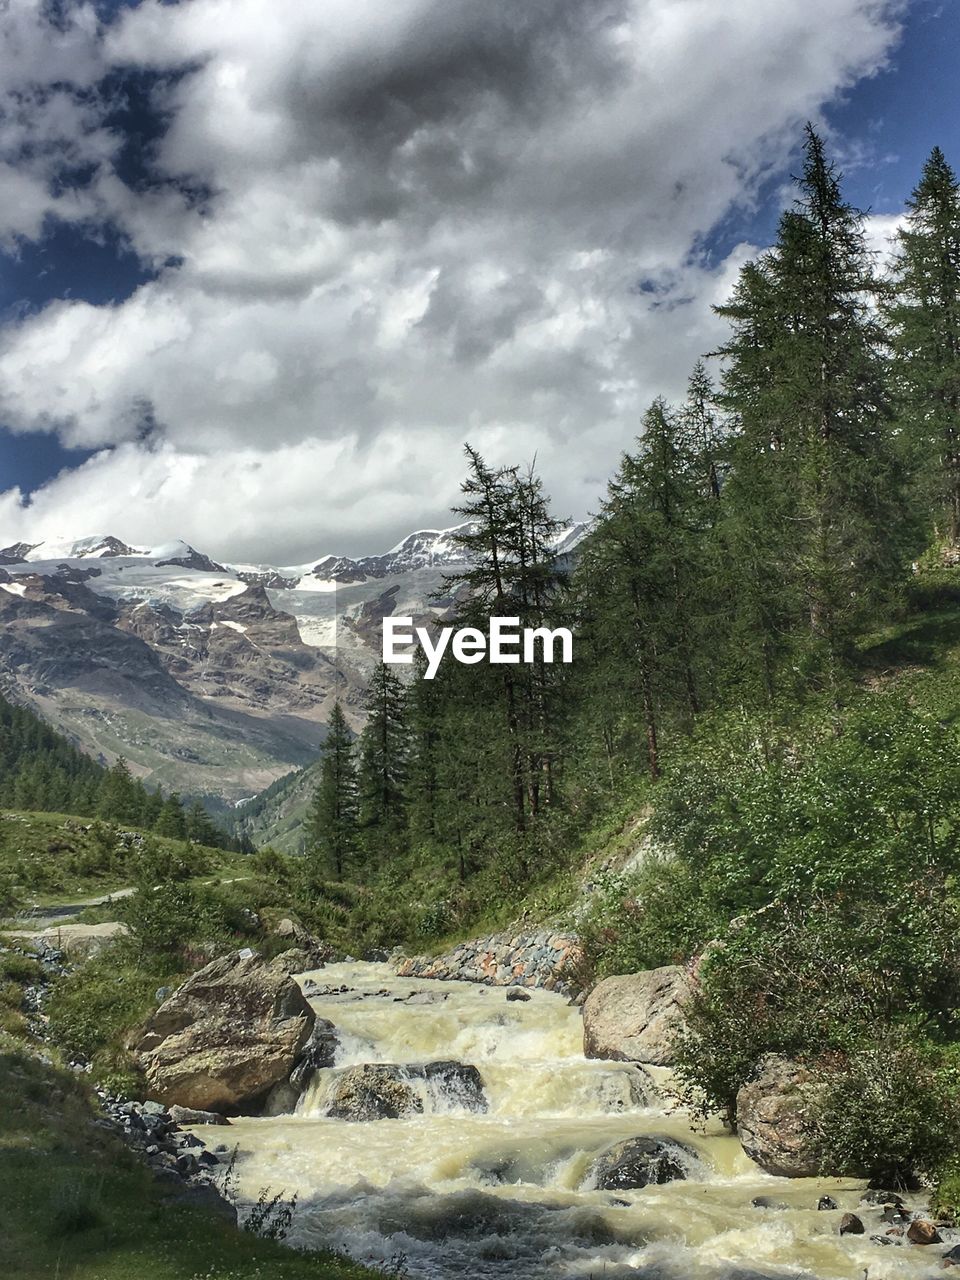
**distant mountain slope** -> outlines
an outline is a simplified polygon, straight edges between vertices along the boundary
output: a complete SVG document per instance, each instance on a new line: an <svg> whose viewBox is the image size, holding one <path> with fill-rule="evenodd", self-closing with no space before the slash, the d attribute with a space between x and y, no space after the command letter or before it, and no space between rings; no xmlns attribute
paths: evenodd
<svg viewBox="0 0 960 1280"><path fill-rule="evenodd" d="M362 689L380 654L382 617L407 613L420 622L443 614L453 601L443 598L445 575L462 560L451 529L415 531L383 555L354 558L325 555L300 566L224 565L181 540L141 549L110 534L32 544L21 543L0 549L0 692L36 711L90 754L109 763L122 753L144 779L231 806L260 792L278 778L315 759L334 700L339 696L355 729L362 720ZM556 545L565 555L585 533L585 524L565 528Z"/></svg>

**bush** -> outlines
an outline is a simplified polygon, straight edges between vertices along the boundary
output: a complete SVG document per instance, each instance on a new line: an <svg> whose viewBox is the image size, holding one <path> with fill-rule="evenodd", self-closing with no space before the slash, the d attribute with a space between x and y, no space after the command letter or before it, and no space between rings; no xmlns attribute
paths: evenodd
<svg viewBox="0 0 960 1280"><path fill-rule="evenodd" d="M821 1156L825 1170L840 1170L868 1178L884 1189L911 1188L933 1179L935 1171L960 1155L960 1094L949 1056L932 1047L914 1045L904 1034L895 1034L837 1061L827 1077L827 1088L818 1105ZM951 1195L950 1178L940 1184L943 1195Z"/></svg>
<svg viewBox="0 0 960 1280"><path fill-rule="evenodd" d="M51 1036L69 1054L91 1059L116 1051L124 1033L142 1019L152 1007L157 988L175 981L169 969L159 968L145 969L136 967L122 943L105 951L55 984L48 1007Z"/></svg>
<svg viewBox="0 0 960 1280"><path fill-rule="evenodd" d="M228 943L229 934L225 913L215 895L207 889L180 883L166 883L150 889L142 885L137 892L121 902L118 914L130 929L133 942L144 960L154 957L172 958L183 954L192 947L208 943Z"/></svg>
<svg viewBox="0 0 960 1280"><path fill-rule="evenodd" d="M683 860L652 852L641 868L631 875L599 876L594 897L578 923L584 954L592 973L597 976L636 971L686 961L700 948L704 939L715 936L727 922L700 893L695 869Z"/></svg>
<svg viewBox="0 0 960 1280"><path fill-rule="evenodd" d="M956 1034L960 995L960 958L955 947L960 916L942 878L930 871L910 885L904 900L842 894L807 906L776 903L736 923L709 952L700 968L700 987L688 1004L685 1031L679 1036L677 1076L682 1097L700 1109L732 1116L737 1092L766 1052L812 1058L832 1051L854 1056L864 1044L879 1043L896 1027L909 1029L914 1036L946 1040Z"/></svg>

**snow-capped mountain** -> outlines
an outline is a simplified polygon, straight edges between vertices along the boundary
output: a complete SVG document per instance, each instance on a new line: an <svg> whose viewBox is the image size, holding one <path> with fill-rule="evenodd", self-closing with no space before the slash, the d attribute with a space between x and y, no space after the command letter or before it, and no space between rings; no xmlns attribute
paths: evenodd
<svg viewBox="0 0 960 1280"><path fill-rule="evenodd" d="M233 801L263 788L277 777L315 757L334 700L339 697L356 725L362 714L362 689L380 653L381 620L389 614L411 615L420 623L442 614L454 603L446 596L446 575L464 559L452 529L415 531L383 555L354 558L324 554L300 566L221 564L183 541L139 548L109 534L0 548L0 691L29 705L88 750L109 761L122 753L144 777L184 791ZM566 558L588 528L580 522L562 530L555 548Z"/></svg>

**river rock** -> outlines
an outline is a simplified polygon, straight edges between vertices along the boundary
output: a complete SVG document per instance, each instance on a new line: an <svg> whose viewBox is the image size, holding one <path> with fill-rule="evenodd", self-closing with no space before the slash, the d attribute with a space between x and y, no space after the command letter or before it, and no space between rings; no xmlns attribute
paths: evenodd
<svg viewBox="0 0 960 1280"><path fill-rule="evenodd" d="M354 1121L370 1121L401 1118L423 1112L422 1101L405 1075L404 1068L393 1064L366 1064L346 1069L336 1081L326 1113L330 1118Z"/></svg>
<svg viewBox="0 0 960 1280"><path fill-rule="evenodd" d="M590 1058L625 1060L668 1066L674 1062L672 1038L675 1031L682 1023L682 1005L691 990L688 972L680 966L665 966L654 970L608 978L600 982L589 995L583 1004L584 1052Z"/></svg>
<svg viewBox="0 0 960 1280"><path fill-rule="evenodd" d="M312 1075L316 1070L333 1067L338 1043L336 1028L332 1022L327 1019L316 1018L310 1036L302 1050L298 1061L290 1075L290 1083L298 1095L305 1091Z"/></svg>
<svg viewBox="0 0 960 1280"><path fill-rule="evenodd" d="M256 956L234 953L211 962L187 980L151 1015L134 1047L139 1065L144 1072L151 1092L167 1104L223 1114L255 1113L275 1085L288 1079L312 1031L316 1017L294 981Z"/></svg>
<svg viewBox="0 0 960 1280"><path fill-rule="evenodd" d="M598 1190L623 1190L640 1188L686 1178L686 1161L697 1158L695 1152L672 1140L648 1136L640 1136L619 1142L601 1155L591 1169L590 1176Z"/></svg>
<svg viewBox="0 0 960 1280"><path fill-rule="evenodd" d="M920 1245L929 1245L943 1242L934 1222L918 1219L911 1223L906 1232L907 1237L912 1243Z"/></svg>
<svg viewBox="0 0 960 1280"><path fill-rule="evenodd" d="M172 1122L178 1125L209 1126L221 1126L228 1125L229 1121L223 1116L214 1112L192 1109L173 1104L169 1109L169 1115Z"/></svg>
<svg viewBox="0 0 960 1280"><path fill-rule="evenodd" d="M457 1108L478 1112L486 1111L487 1103L480 1074L476 1067L454 1061L437 1061L423 1064L366 1064L346 1069L335 1081L326 1112L330 1118L357 1121L401 1118L424 1112L423 1096L417 1087L418 1082L426 1082L428 1093L433 1091Z"/></svg>
<svg viewBox="0 0 960 1280"><path fill-rule="evenodd" d="M841 1219L838 1230L840 1235L853 1234L864 1234L865 1230L863 1222L857 1215L850 1213L845 1213Z"/></svg>
<svg viewBox="0 0 960 1280"><path fill-rule="evenodd" d="M821 1170L816 1149L817 1131L813 1108L816 1088L810 1072L795 1062L775 1055L768 1055L762 1062L756 1078L740 1087L737 1097L736 1119L741 1144L746 1154L768 1173L786 1177L813 1177Z"/></svg>
<svg viewBox="0 0 960 1280"><path fill-rule="evenodd" d="M871 1188L862 1194L859 1201L860 1204L887 1206L892 1205L903 1208L905 1202L900 1195L886 1190Z"/></svg>
<svg viewBox="0 0 960 1280"><path fill-rule="evenodd" d="M434 1088L445 1100L458 1108L477 1113L487 1112L488 1104L480 1072L475 1066L452 1060L439 1060L407 1068L408 1072L415 1078L421 1078Z"/></svg>

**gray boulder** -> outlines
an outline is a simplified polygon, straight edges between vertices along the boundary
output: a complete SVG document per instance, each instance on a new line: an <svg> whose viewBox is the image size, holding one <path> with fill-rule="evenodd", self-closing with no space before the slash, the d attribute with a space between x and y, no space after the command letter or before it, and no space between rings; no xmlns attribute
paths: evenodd
<svg viewBox="0 0 960 1280"><path fill-rule="evenodd" d="M401 1118L423 1112L422 1101L406 1077L402 1067L391 1064L366 1064L346 1069L336 1081L326 1113L330 1118L354 1121L366 1121Z"/></svg>
<svg viewBox="0 0 960 1280"><path fill-rule="evenodd" d="M592 1168L589 1176L598 1190L628 1190L685 1179L690 1162L698 1159L695 1151L672 1139L650 1136L640 1136L619 1142L601 1155Z"/></svg>
<svg viewBox="0 0 960 1280"><path fill-rule="evenodd" d="M810 1071L794 1061L775 1055L768 1055L761 1063L755 1079L743 1085L737 1095L736 1118L739 1137L745 1153L768 1173L785 1177L812 1177L822 1172L817 1151L818 1134L815 1105L819 1088ZM839 1177L843 1171L830 1170Z"/></svg>
<svg viewBox="0 0 960 1280"><path fill-rule="evenodd" d="M476 1067L452 1061L439 1061L423 1064L366 1064L346 1069L335 1081L325 1114L332 1118L355 1121L402 1118L424 1112L424 1095L434 1095L439 1102L451 1103L455 1108L478 1112L486 1111L487 1103L480 1074ZM426 1089L417 1088L422 1081Z"/></svg>
<svg viewBox="0 0 960 1280"><path fill-rule="evenodd" d="M672 1041L673 1035L682 1024L682 1006L690 992L690 976L681 966L665 966L654 970L608 978L600 982L587 997L583 1005L584 1051L588 1058L624 1060L656 1065L672 1066L674 1059Z"/></svg>
<svg viewBox="0 0 960 1280"><path fill-rule="evenodd" d="M152 1013L133 1047L151 1094L167 1104L223 1114L253 1113L260 1108L275 1085L288 1079L313 1029L315 1016L294 980L254 955L233 954L213 961L194 974Z"/></svg>

